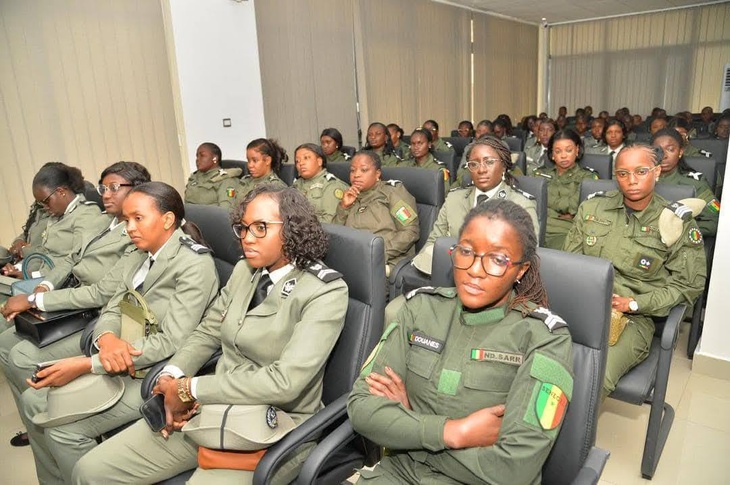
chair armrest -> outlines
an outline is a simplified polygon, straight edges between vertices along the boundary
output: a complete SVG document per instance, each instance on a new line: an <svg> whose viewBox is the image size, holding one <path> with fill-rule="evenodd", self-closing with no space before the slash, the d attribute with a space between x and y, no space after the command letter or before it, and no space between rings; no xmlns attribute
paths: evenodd
<svg viewBox="0 0 730 485"><path fill-rule="evenodd" d="M355 432L349 419L348 419L321 441L308 457L303 466L297 479L297 485L314 484L325 461L331 456L349 443L358 436Z"/></svg>
<svg viewBox="0 0 730 485"><path fill-rule="evenodd" d="M144 378L141 385L140 392L143 400L147 400L152 394L152 390L156 383L158 379L160 374L167 363L168 363L169 359L165 359L162 361L158 362L149 368L148 367L148 372Z"/></svg>
<svg viewBox="0 0 730 485"><path fill-rule="evenodd" d="M97 317L88 323L84 329L81 334L80 341L80 349L84 355L90 357L93 353L97 353L96 349L93 345L93 333L99 317Z"/></svg>
<svg viewBox="0 0 730 485"><path fill-rule="evenodd" d="M413 259L411 256L400 261L394 266L389 275L388 280L391 286L395 283L398 275L401 270L405 267L411 264Z"/></svg>
<svg viewBox="0 0 730 485"><path fill-rule="evenodd" d="M610 452L596 447L592 447L582 467L575 478L572 482L572 485L596 485L598 482L608 459L610 455Z"/></svg>
<svg viewBox="0 0 730 485"><path fill-rule="evenodd" d="M673 349L677 339L679 330L679 326L682 320L687 307L686 304L680 304L673 307L667 317L661 338L661 344L662 350L671 350Z"/></svg>
<svg viewBox="0 0 730 485"><path fill-rule="evenodd" d="M258 485L269 484L274 470L299 446L314 439L326 428L346 415L346 406L348 394L344 394L293 430L268 450L259 462L254 473L253 484Z"/></svg>

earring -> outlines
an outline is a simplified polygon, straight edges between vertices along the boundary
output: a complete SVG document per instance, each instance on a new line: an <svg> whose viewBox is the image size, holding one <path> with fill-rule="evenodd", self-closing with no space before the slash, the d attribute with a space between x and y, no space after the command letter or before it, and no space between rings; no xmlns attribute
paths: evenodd
<svg viewBox="0 0 730 485"><path fill-rule="evenodd" d="M518 278L517 277L515 281L516 285L519 285L521 282L522 281Z"/></svg>
<svg viewBox="0 0 730 485"><path fill-rule="evenodd" d="M501 179L503 181L507 180L506 179L506 172L507 171L503 172Z"/></svg>

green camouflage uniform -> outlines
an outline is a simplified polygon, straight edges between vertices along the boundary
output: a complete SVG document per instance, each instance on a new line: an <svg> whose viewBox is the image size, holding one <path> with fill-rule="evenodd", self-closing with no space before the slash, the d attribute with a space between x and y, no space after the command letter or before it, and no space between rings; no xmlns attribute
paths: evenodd
<svg viewBox="0 0 730 485"><path fill-rule="evenodd" d="M690 307L703 290L706 276L706 263L701 234L694 220L684 222L681 237L669 247L662 241L659 229L659 215L670 204L655 193L647 207L643 211L630 213L624 205L623 195L616 190L604 194L600 192L580 205L572 227L566 238L564 250L610 260L614 267L614 293L622 297L632 297L638 304L638 312L626 314L631 319L617 343L609 348L603 391L603 398L614 390L620 377L647 357L655 329L651 316L665 317L676 304L685 303Z"/></svg>
<svg viewBox="0 0 730 485"><path fill-rule="evenodd" d="M683 174L676 169L670 174L661 174L657 183L662 184L689 185L695 187L696 197L705 201L706 205L700 214L695 217L698 226L705 237L716 235L719 219L720 203L715 197L704 175L700 172L690 172Z"/></svg>
<svg viewBox="0 0 730 485"><path fill-rule="evenodd" d="M301 192L309 201L314 206L318 219L323 223L331 223L335 215L339 203L349 186L325 169L322 169L318 174L308 180L301 178L296 178L292 186Z"/></svg>
<svg viewBox="0 0 730 485"><path fill-rule="evenodd" d="M364 436L387 448L389 452L372 471L362 469L359 483L496 484L539 484L543 465L559 432L563 412L550 413L541 405L547 399L565 406L572 397L572 341L567 327L561 319L531 303L510 311L506 305L474 313L464 311L454 288L426 288L412 291L394 321L389 321L378 345L366 362L348 400L348 413L354 429ZM497 441L491 446L454 450L447 448L443 438L446 419L460 419L480 409L504 404L506 408ZM412 411L397 402L370 394L365 377L373 372L385 375L384 366L389 366L404 382Z"/></svg>
<svg viewBox="0 0 730 485"><path fill-rule="evenodd" d="M538 168L535 174L548 179L548 196L545 246L554 249L562 249L566 235L572 226L572 220L559 219L559 215L568 214L575 216L579 206L580 186L583 180L594 180L599 178L594 170L575 164L562 175L558 175L557 167L549 168Z"/></svg>
<svg viewBox="0 0 730 485"><path fill-rule="evenodd" d="M215 205L230 209L236 196L236 190L242 170L238 168L234 168L226 169L221 168L217 169L212 169L205 172L196 171L191 174L189 178L186 186L184 199L186 203L196 204Z"/></svg>

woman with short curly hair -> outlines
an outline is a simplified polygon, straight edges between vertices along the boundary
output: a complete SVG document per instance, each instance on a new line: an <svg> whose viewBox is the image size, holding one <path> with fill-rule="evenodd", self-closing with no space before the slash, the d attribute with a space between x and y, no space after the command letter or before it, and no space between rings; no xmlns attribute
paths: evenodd
<svg viewBox="0 0 730 485"><path fill-rule="evenodd" d="M325 364L342 328L348 303L348 290L339 273L327 269L321 261L327 250L327 237L311 205L296 189L261 185L253 189L241 202L234 213L233 233L240 239L246 259L237 264L229 281L194 333L171 359L153 392L164 395L167 426L162 432L167 439L162 439L142 420L102 444L78 462L74 471L73 483L154 483L198 466L198 445L188 431L195 428L214 409L211 404L245 405L256 424L238 429L246 436L263 421L273 428L287 421L295 427L321 409L322 385ZM241 469L196 470L193 481L252 483L254 460L246 460ZM295 479L302 464L314 445L307 445L295 451L273 476L274 483L288 483ZM222 352L215 374L193 377L220 347ZM265 416L252 412L264 406ZM191 419L197 409L202 417ZM190 420L183 434L178 431Z"/></svg>

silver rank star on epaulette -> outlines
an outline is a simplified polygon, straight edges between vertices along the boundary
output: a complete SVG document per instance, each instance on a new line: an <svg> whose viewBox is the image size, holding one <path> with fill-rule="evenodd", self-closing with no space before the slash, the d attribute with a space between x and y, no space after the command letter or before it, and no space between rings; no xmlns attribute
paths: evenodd
<svg viewBox="0 0 730 485"><path fill-rule="evenodd" d="M542 172L536 172L536 175L543 177L547 179L551 179L554 178L550 175Z"/></svg>
<svg viewBox="0 0 730 485"><path fill-rule="evenodd" d="M439 160L434 158L435 163L439 164L438 165L444 166L447 165L443 162Z"/></svg>
<svg viewBox="0 0 730 485"><path fill-rule="evenodd" d="M529 200L536 200L536 197L529 193L525 191L514 186L511 186L512 190L518 193L519 193L525 197Z"/></svg>
<svg viewBox="0 0 730 485"><path fill-rule="evenodd" d="M586 200L589 200L595 197L601 197L605 196L605 191L598 191L593 193L592 193L587 196Z"/></svg>
<svg viewBox="0 0 730 485"><path fill-rule="evenodd" d="M543 321L551 333L555 330L568 326L566 322L558 315L553 313L548 309L544 307L538 307L530 313L531 317L539 319Z"/></svg>
<svg viewBox="0 0 730 485"><path fill-rule="evenodd" d="M396 187L398 184L402 184L401 180L391 179L389 181L388 179L385 183L394 187Z"/></svg>
<svg viewBox="0 0 730 485"><path fill-rule="evenodd" d="M416 295L421 293L424 294L436 294L436 288L432 286L425 286L423 287L417 288L412 290L405 295L405 300L409 300L415 296Z"/></svg>
<svg viewBox="0 0 730 485"><path fill-rule="evenodd" d="M699 181L702 175L702 172L688 172L686 175L691 178L692 178L697 181Z"/></svg>
<svg viewBox="0 0 730 485"><path fill-rule="evenodd" d="M592 167L586 166L582 166L582 168L590 172L597 174L599 172Z"/></svg>
<svg viewBox="0 0 730 485"><path fill-rule="evenodd" d="M326 180L330 181L332 180L336 180L337 178L334 174L328 173L325 176Z"/></svg>
<svg viewBox="0 0 730 485"><path fill-rule="evenodd" d="M183 236L179 238L180 243L186 247L187 247L196 253L199 254L211 253L213 251L211 249L203 245L196 242L189 237Z"/></svg>
<svg viewBox="0 0 730 485"><path fill-rule="evenodd" d="M673 202L666 207L672 211L675 215L684 221L689 221L693 217L691 208L688 207L678 202Z"/></svg>
<svg viewBox="0 0 730 485"><path fill-rule="evenodd" d="M343 155L346 161L351 159L352 157L347 153L343 153Z"/></svg>
<svg viewBox="0 0 730 485"><path fill-rule="evenodd" d="M453 145L449 142L444 140L445 145L449 148L453 148Z"/></svg>
<svg viewBox="0 0 730 485"><path fill-rule="evenodd" d="M699 150L700 155L705 157L708 158L712 158L712 153L702 149Z"/></svg>

